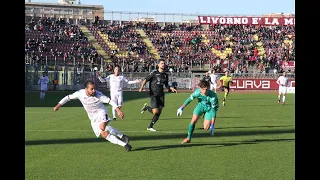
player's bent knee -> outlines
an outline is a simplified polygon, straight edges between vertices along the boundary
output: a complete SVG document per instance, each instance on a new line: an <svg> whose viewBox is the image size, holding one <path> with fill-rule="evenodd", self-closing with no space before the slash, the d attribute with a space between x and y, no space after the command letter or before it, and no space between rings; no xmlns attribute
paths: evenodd
<svg viewBox="0 0 320 180"><path fill-rule="evenodd" d="M155 116L155 114L159 114L159 112L160 112L158 108L154 108L156 109L152 109L152 112Z"/></svg>
<svg viewBox="0 0 320 180"><path fill-rule="evenodd" d="M104 122L103 122L99 124L99 128L103 131L105 131L105 129L108 123L108 121ZM108 118L108 116L106 115L107 120Z"/></svg>
<svg viewBox="0 0 320 180"><path fill-rule="evenodd" d="M204 131L205 130L209 130L210 126L210 122L212 121L206 120L205 120L203 124Z"/></svg>
<svg viewBox="0 0 320 180"><path fill-rule="evenodd" d="M107 137L109 134L109 132L105 131L101 131L100 134L103 138L107 138Z"/></svg>

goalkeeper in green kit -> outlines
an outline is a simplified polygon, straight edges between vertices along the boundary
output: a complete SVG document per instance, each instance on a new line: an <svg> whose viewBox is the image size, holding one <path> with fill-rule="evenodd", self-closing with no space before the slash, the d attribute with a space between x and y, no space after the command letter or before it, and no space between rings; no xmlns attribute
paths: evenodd
<svg viewBox="0 0 320 180"><path fill-rule="evenodd" d="M199 86L190 96L177 111L177 116L181 116L183 110L193 99L197 99L198 103L194 109L191 121L188 127L188 133L187 138L185 138L182 142L182 144L189 143L191 142L191 138L197 122L202 115L205 114L204 117L203 128L206 130L211 130L211 134L213 135L214 131L214 125L216 117L216 113L218 110L219 106L217 94L213 91L209 90L210 86L209 82L202 80L201 80L198 85Z"/></svg>

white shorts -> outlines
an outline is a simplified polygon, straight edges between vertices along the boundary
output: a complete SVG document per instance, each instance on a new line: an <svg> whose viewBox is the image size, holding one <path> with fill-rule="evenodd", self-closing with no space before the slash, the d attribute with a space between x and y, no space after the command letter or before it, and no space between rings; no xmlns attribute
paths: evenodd
<svg viewBox="0 0 320 180"><path fill-rule="evenodd" d="M97 115L96 114L96 118L95 116L91 121L91 125L94 132L97 138L98 137L99 137L102 130L100 128L100 124L106 122L110 121L109 116L108 118L108 114L102 113Z"/></svg>
<svg viewBox="0 0 320 180"><path fill-rule="evenodd" d="M279 86L279 94L286 94L287 90L287 87L285 86Z"/></svg>
<svg viewBox="0 0 320 180"><path fill-rule="evenodd" d="M40 89L42 91L47 91L47 86L41 86Z"/></svg>
<svg viewBox="0 0 320 180"><path fill-rule="evenodd" d="M110 99L115 102L118 106L122 106L123 102L123 95L122 91L118 92L112 92L111 90L110 95Z"/></svg>
<svg viewBox="0 0 320 180"><path fill-rule="evenodd" d="M213 90L217 88L217 84L211 84L210 86L210 90Z"/></svg>

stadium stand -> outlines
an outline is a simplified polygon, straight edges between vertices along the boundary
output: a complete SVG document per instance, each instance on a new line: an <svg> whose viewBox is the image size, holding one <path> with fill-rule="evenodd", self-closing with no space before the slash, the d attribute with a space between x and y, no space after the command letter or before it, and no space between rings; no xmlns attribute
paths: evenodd
<svg viewBox="0 0 320 180"><path fill-rule="evenodd" d="M85 26L93 36L93 42L90 42L79 26L67 23L62 19L54 19L44 18L33 19L29 22L26 22L25 35L25 51L29 64L31 60L43 64L47 62L52 64L56 61L70 63L101 64L100 59L104 59L104 65L106 70L111 71L113 66L118 65L122 68L124 72L144 72L152 70L157 59L161 58L166 60L169 67L176 72L187 72L193 67L214 67L218 72L222 72L228 68L233 73L245 73L250 70L254 70L259 73L268 73L272 68L277 72L286 71L294 72L294 68L283 66L284 64L295 61L295 26L264 26L242 25L210 25L209 29L204 29L199 25L194 25L180 24L178 25L168 24L161 26L155 23L136 23L130 22L120 25L116 24L104 25L87 25ZM99 53L94 42L96 42L103 52Z"/></svg>
<svg viewBox="0 0 320 180"><path fill-rule="evenodd" d="M44 65L45 63L52 64L56 63L55 61L60 64L63 63L71 64L75 63L73 62L80 63L90 64L97 61L100 56L95 48L88 41L88 39L77 25L74 25L67 23L62 19L54 19L43 17L44 18L33 19L29 22L26 23L25 34L25 54L28 58L28 63L35 62L40 65Z"/></svg>

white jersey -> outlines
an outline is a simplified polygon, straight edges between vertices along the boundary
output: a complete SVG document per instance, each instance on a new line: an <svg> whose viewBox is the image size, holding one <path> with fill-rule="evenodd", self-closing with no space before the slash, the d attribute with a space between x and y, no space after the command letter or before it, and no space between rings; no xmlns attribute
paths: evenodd
<svg viewBox="0 0 320 180"><path fill-rule="evenodd" d="M100 92L96 90L95 92L95 96L88 96L85 89L80 89L82 90L77 91L72 94L66 96L62 99L60 100L59 104L62 105L66 103L71 100L78 99L79 99L87 113L89 118L90 119L92 128L96 136L99 137L102 131L100 127L100 124L109 121L108 114L108 112L104 104L104 103L108 103L109 104L114 108L118 107L110 98L104 95Z"/></svg>
<svg viewBox="0 0 320 180"><path fill-rule="evenodd" d="M110 83L110 92L114 93L118 92L122 92L123 88L125 83L129 84L133 84L137 82L135 81L131 81L127 80L125 76L121 75L116 76L113 74L112 74L108 76L103 80L111 82Z"/></svg>
<svg viewBox="0 0 320 180"><path fill-rule="evenodd" d="M219 80L219 75L214 74L210 74L212 84L216 85L217 83L218 78Z"/></svg>
<svg viewBox="0 0 320 180"><path fill-rule="evenodd" d="M288 84L288 78L284 76L280 76L277 80L278 85L279 83L279 88L281 86L285 86L285 88Z"/></svg>
<svg viewBox="0 0 320 180"><path fill-rule="evenodd" d="M284 76L280 76L277 80L277 82L279 85L279 94L286 94L287 90L288 80L288 78Z"/></svg>
<svg viewBox="0 0 320 180"><path fill-rule="evenodd" d="M47 76L41 76L38 82L39 85L40 83L40 86L47 86L47 85L49 82L49 80Z"/></svg>
<svg viewBox="0 0 320 180"><path fill-rule="evenodd" d="M85 89L81 89L81 90L74 92L74 93L67 96L68 100L67 98L68 101L76 99L79 99L87 113L90 120L93 121L99 116L108 114L108 112L104 103L110 103L111 99L104 95L100 92L96 90L96 95L94 96L88 96L85 91ZM63 104L67 102L63 99L59 102L59 104Z"/></svg>

